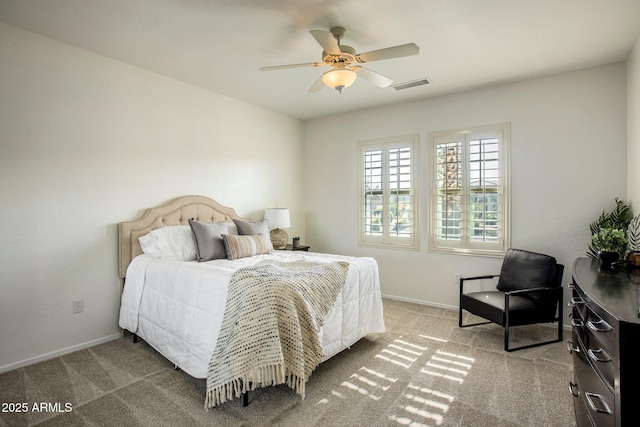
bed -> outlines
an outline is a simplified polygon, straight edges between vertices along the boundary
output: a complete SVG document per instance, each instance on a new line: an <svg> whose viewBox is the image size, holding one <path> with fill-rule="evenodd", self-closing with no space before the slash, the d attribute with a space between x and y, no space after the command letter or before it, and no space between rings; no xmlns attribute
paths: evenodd
<svg viewBox="0 0 640 427"><path fill-rule="evenodd" d="M149 249L149 236L179 232L182 239L187 239L185 232L190 220L204 224L225 223L229 228L225 240L239 234L237 228L250 220L238 216L234 210L204 196L183 196L155 208L147 209L138 220L119 223L119 271L124 283L119 322L122 328L143 339L177 367L195 378L208 378L213 366L218 364L216 343L226 335L220 332L225 328L224 314L231 280L241 271L253 268L274 268L281 265L344 266L345 272L334 302L330 305L319 330L319 343L322 349L321 362L326 360L349 347L368 334L385 332L377 263L372 257L354 257L298 251L274 251L232 259L222 258L198 262L198 242L195 237L196 255L194 260L191 246L178 256L155 253ZM242 394L246 395L248 384L263 386L265 382L254 379L242 385ZM237 389L218 400L218 404L239 395ZM178 239L176 245L182 251L182 241ZM140 242L147 246L144 252Z"/></svg>

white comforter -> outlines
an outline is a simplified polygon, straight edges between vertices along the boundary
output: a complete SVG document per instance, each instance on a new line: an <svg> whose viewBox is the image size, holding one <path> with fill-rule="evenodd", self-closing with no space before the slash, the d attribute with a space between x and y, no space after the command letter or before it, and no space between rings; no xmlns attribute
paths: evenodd
<svg viewBox="0 0 640 427"><path fill-rule="evenodd" d="M198 378L206 378L208 365L220 331L227 295L227 287L233 272L239 268L270 259L284 262L300 259L316 262L346 261L350 264L346 282L333 307L325 319L321 334L325 360L353 344L367 334L385 332L377 263L373 258L340 256L296 251L277 251L272 254L234 260L217 260L206 262L183 262L155 258L148 255L141 255L133 259L128 268L121 306L119 326L137 334L173 363L192 376Z"/></svg>

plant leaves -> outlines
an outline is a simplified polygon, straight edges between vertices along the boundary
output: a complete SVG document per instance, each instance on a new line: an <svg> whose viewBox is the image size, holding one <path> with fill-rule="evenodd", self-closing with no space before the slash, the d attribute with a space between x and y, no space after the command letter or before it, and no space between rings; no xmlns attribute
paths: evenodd
<svg viewBox="0 0 640 427"><path fill-rule="evenodd" d="M591 235L598 234L603 228L615 228L627 231L630 223L634 217L631 209L628 204L619 198L615 198L615 209L608 213L604 209L598 219L590 224ZM592 258L598 258L597 254L600 249L591 242L588 246L588 249L586 255Z"/></svg>

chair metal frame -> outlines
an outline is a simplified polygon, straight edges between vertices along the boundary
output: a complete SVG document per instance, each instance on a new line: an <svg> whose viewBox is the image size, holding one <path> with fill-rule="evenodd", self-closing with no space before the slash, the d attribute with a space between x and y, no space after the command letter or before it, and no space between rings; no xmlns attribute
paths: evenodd
<svg viewBox="0 0 640 427"><path fill-rule="evenodd" d="M494 279L501 275L488 275L469 277L461 277L459 283L459 327L463 328L493 323L498 324L504 328L504 350L508 352L559 342L563 340L563 327L562 323L563 315L563 289L561 284L564 267L562 264L556 264L556 273L553 282L559 286L553 287L542 287L503 292L497 291L503 293L505 298L503 316L504 320L504 324L500 324L489 320L471 324L463 325L463 311L467 311L475 315L478 315L462 307L462 296L464 293L464 282L467 281L487 279ZM532 293L542 294L545 293L551 295L557 304L556 315L553 320L545 321L536 321L514 324L512 325L510 319L510 296L525 296ZM509 342L510 328L516 326L520 326L558 322L557 339L535 343L514 348L509 348Z"/></svg>

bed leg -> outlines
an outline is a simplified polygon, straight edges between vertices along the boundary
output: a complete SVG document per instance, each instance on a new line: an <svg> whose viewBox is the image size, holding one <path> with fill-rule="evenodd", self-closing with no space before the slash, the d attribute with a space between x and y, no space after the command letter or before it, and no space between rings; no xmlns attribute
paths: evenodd
<svg viewBox="0 0 640 427"><path fill-rule="evenodd" d="M174 364L174 370L179 370L179 368L177 364Z"/></svg>
<svg viewBox="0 0 640 427"><path fill-rule="evenodd" d="M133 339L133 343L137 343L138 342L138 338L137 334L133 333L132 335Z"/></svg>
<svg viewBox="0 0 640 427"><path fill-rule="evenodd" d="M242 393L242 403L243 407L247 407L249 403L248 399L249 393L248 391L244 393Z"/></svg>

